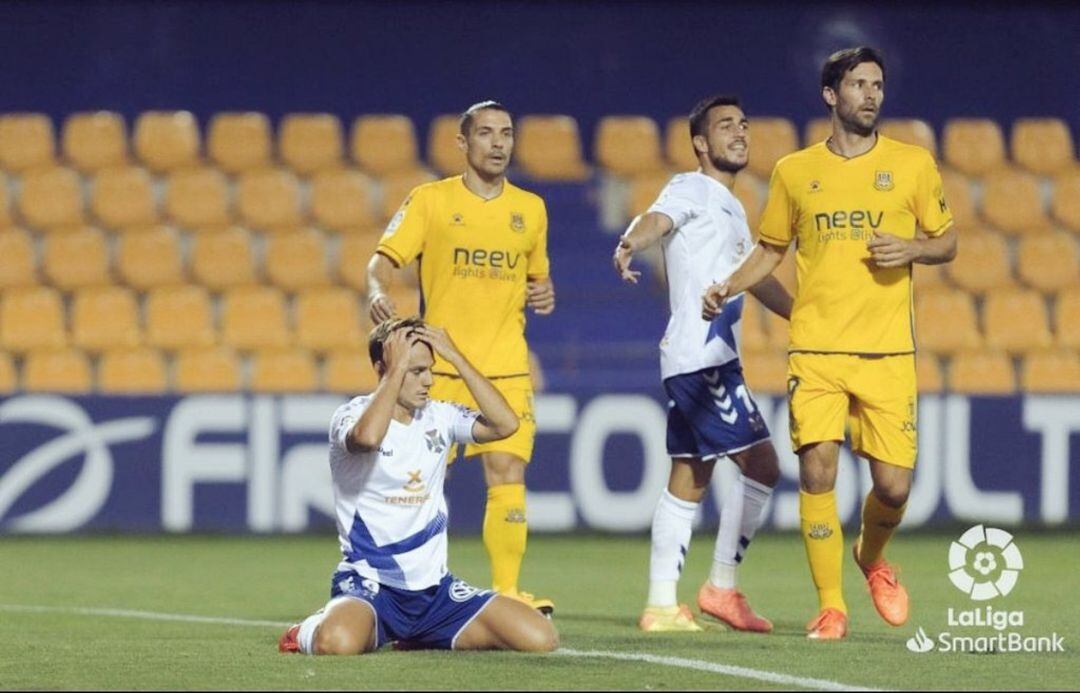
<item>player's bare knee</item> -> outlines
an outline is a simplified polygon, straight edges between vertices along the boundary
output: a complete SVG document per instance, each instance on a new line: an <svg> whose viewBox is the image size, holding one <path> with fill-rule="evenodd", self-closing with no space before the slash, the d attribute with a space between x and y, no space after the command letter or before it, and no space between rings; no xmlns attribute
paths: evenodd
<svg viewBox="0 0 1080 693"><path fill-rule="evenodd" d="M316 631L314 638L314 652L319 655L352 655L361 654L365 649L365 644L362 637L352 629L342 625L336 625L332 623L324 623Z"/></svg>
<svg viewBox="0 0 1080 693"><path fill-rule="evenodd" d="M881 503L892 508L900 508L906 504L910 493L910 486L906 484L897 483L878 486L876 484L873 490L874 494Z"/></svg>
<svg viewBox="0 0 1080 693"><path fill-rule="evenodd" d="M551 621L542 618L530 625L518 649L525 652L542 653L552 652L559 647L559 637L557 631Z"/></svg>

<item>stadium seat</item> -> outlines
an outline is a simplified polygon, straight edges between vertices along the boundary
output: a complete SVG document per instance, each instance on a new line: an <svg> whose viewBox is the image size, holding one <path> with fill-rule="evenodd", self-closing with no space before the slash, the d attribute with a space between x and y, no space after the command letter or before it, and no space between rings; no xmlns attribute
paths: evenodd
<svg viewBox="0 0 1080 693"><path fill-rule="evenodd" d="M153 188L153 182L146 170L139 167L131 166L104 169L98 172L93 180L92 210L96 218L105 228L120 229L152 225L158 221L157 205Z"/></svg>
<svg viewBox="0 0 1080 693"><path fill-rule="evenodd" d="M763 314L768 338L768 345L771 350L786 351L790 343L790 324L787 320L766 309Z"/></svg>
<svg viewBox="0 0 1080 693"><path fill-rule="evenodd" d="M1051 211L1053 218L1075 233L1080 233L1080 168L1059 175L1054 181Z"/></svg>
<svg viewBox="0 0 1080 693"><path fill-rule="evenodd" d="M236 353L231 349L220 347L185 349L177 354L174 364L174 388L181 393L209 392L233 392L239 390L243 383L241 363Z"/></svg>
<svg viewBox="0 0 1080 693"><path fill-rule="evenodd" d="M366 268L382 235L380 231L373 229L365 233L352 235L342 238L337 256L338 260L337 273L341 282L366 296Z"/></svg>
<svg viewBox="0 0 1080 693"><path fill-rule="evenodd" d="M946 282L945 277L944 265L931 265L920 263L916 263L912 265L913 269L913 276L914 288L917 293L928 289L933 290L945 286ZM966 240L960 242L966 242Z"/></svg>
<svg viewBox="0 0 1080 693"><path fill-rule="evenodd" d="M180 240L175 230L169 227L161 226L124 234L117 239L117 268L119 277L128 285L140 291L144 291L158 287L182 284L185 280Z"/></svg>
<svg viewBox="0 0 1080 693"><path fill-rule="evenodd" d="M665 171L657 171L637 176L631 180L625 213L626 218L630 219L645 212L656 200L659 194L671 179L673 174Z"/></svg>
<svg viewBox="0 0 1080 693"><path fill-rule="evenodd" d="M193 114L186 111L151 111L140 114L135 123L134 136L134 148L138 159L154 172L163 172L194 165L199 162L200 138L198 126Z"/></svg>
<svg viewBox="0 0 1080 693"><path fill-rule="evenodd" d="M5 352L0 352L0 394L6 394L13 393L18 388L18 380L13 358L11 355Z"/></svg>
<svg viewBox="0 0 1080 693"><path fill-rule="evenodd" d="M919 348L932 353L949 354L965 349L977 348L981 346L982 340L977 326L975 305L971 296L964 291L951 289L921 292L917 297L915 304L916 341Z"/></svg>
<svg viewBox="0 0 1080 693"><path fill-rule="evenodd" d="M1018 248L1018 274L1021 280L1030 286L1044 292L1054 292L1080 283L1080 252L1075 238L1066 233L1058 233L1041 234L1021 239Z"/></svg>
<svg viewBox="0 0 1080 693"><path fill-rule="evenodd" d="M1054 311L1054 318L1056 341L1058 346L1080 350L1080 289L1073 288L1061 292L1056 296Z"/></svg>
<svg viewBox="0 0 1080 693"><path fill-rule="evenodd" d="M29 352L24 359L22 370L22 390L29 392L51 392L75 394L90 393L93 384L90 360L83 352L73 348L35 350Z"/></svg>
<svg viewBox="0 0 1080 693"><path fill-rule="evenodd" d="M1021 388L1027 393L1050 393L1073 394L1080 392L1080 353L1074 350L1061 349L1032 352L1024 357L1021 368Z"/></svg>
<svg viewBox="0 0 1080 693"><path fill-rule="evenodd" d="M787 372L788 360L786 352L781 349L761 349L755 350L747 347L741 359L747 384L756 393L762 393L776 395L787 394Z"/></svg>
<svg viewBox="0 0 1080 693"><path fill-rule="evenodd" d="M766 180L771 176L773 168L779 159L799 149L798 135L793 123L786 118L770 117L756 117L750 119L751 123L750 128L751 138L750 155L747 170Z"/></svg>
<svg viewBox="0 0 1080 693"><path fill-rule="evenodd" d="M1016 392L1016 377L1012 362L1008 355L1000 351L987 351L978 350L960 352L953 357L950 364L948 382L950 391L963 394L982 395L1007 395Z"/></svg>
<svg viewBox="0 0 1080 693"><path fill-rule="evenodd" d="M39 229L46 229L64 226L75 226L84 222L84 199L81 181L77 173L72 169L61 167L48 167L26 172L22 178L21 191L18 202L18 207L22 218L29 226Z"/></svg>
<svg viewBox="0 0 1080 693"><path fill-rule="evenodd" d="M220 231L210 231L198 234L194 238L191 251L191 272L194 280L214 291L232 287L250 285L257 282L255 259L252 236L245 228L233 227Z"/></svg>
<svg viewBox="0 0 1080 693"><path fill-rule="evenodd" d="M300 346L318 352L326 352L338 349L352 349L362 353L366 348L367 333L371 327L370 321L362 308L356 292L342 287L308 289L298 294L295 299L296 329L297 342Z"/></svg>
<svg viewBox="0 0 1080 693"><path fill-rule="evenodd" d="M313 392L319 389L318 370L315 361L310 352L304 349L295 348L258 351L252 357L250 388L253 392L266 393L286 393Z"/></svg>
<svg viewBox="0 0 1080 693"><path fill-rule="evenodd" d="M378 377L365 350L346 349L331 352L326 357L324 365L323 390L350 395L366 394L371 392L377 387Z"/></svg>
<svg viewBox="0 0 1080 693"><path fill-rule="evenodd" d="M367 115L358 117L353 123L350 141L350 150L353 160L363 169L380 177L412 171L420 167L418 159L418 145L414 125L407 115Z"/></svg>
<svg viewBox="0 0 1080 693"><path fill-rule="evenodd" d="M54 289L46 286L4 290L0 295L0 350L21 353L34 349L60 348L67 344L62 296Z"/></svg>
<svg viewBox="0 0 1080 693"><path fill-rule="evenodd" d="M1061 173L1075 166L1076 160L1073 140L1068 126L1063 120L1055 118L1023 118L1014 122L1011 133L1011 147L1012 159L1022 167L1038 175L1051 176Z"/></svg>
<svg viewBox="0 0 1080 693"><path fill-rule="evenodd" d="M983 326L987 346L993 349L1000 349L1013 354L1022 353L1050 346L1052 342L1046 307L1043 297L1037 291L1026 289L998 289L988 293L983 304Z"/></svg>
<svg viewBox="0 0 1080 693"><path fill-rule="evenodd" d="M937 158L937 147L935 134L928 122L918 119L885 119L880 123L879 132L885 136L904 143L920 146L926 149Z"/></svg>
<svg viewBox="0 0 1080 693"><path fill-rule="evenodd" d="M427 148L427 162L440 174L444 176L460 175L465 168L465 157L458 145L457 136L460 131L460 116L455 114L443 114L435 118L429 126Z"/></svg>
<svg viewBox="0 0 1080 693"><path fill-rule="evenodd" d="M7 171L20 172L53 164L55 159L55 135L52 123L47 115L39 113L13 113L0 116L0 167Z"/></svg>
<svg viewBox="0 0 1080 693"><path fill-rule="evenodd" d="M148 293L144 302L145 326L145 342L151 346L171 351L180 349L209 347L216 342L211 299L207 289L201 286L186 285L155 288Z"/></svg>
<svg viewBox="0 0 1080 693"><path fill-rule="evenodd" d="M435 176L426 170L417 169L411 171L389 175L381 179L382 197L381 206L382 218L387 221L396 213L408 195L415 187L436 180Z"/></svg>
<svg viewBox="0 0 1080 693"><path fill-rule="evenodd" d="M327 230L342 233L354 233L368 228L375 223L373 184L369 178L356 170L348 170L325 171L317 174L312 182L310 196L312 218L316 224Z"/></svg>
<svg viewBox="0 0 1080 693"><path fill-rule="evenodd" d="M979 221L969 179L963 174L958 171L946 168L941 168L940 172L943 184L943 189L949 209L952 213L956 226L961 229L969 229Z"/></svg>
<svg viewBox="0 0 1080 693"><path fill-rule="evenodd" d="M825 141L832 133L832 126L831 119L827 117L822 117L809 120L804 129L804 133L803 142L805 148Z"/></svg>
<svg viewBox="0 0 1080 693"><path fill-rule="evenodd" d="M420 311L419 303L420 293L417 287L405 285L404 283L399 283L394 285L390 288L389 295L395 306L398 315L404 317L419 315Z"/></svg>
<svg viewBox="0 0 1080 693"><path fill-rule="evenodd" d="M664 148L665 152L665 157L670 166L679 172L697 170L699 163L694 152L689 133L689 124L687 116L677 116L668 120L665 130Z"/></svg>
<svg viewBox="0 0 1080 693"><path fill-rule="evenodd" d="M982 294L991 289L1012 286L1013 282L1010 266L1010 255L1007 243L999 234L989 233L965 235L962 241L962 252L958 252L956 258L946 265L946 271L954 284L959 287L976 294Z"/></svg>
<svg viewBox="0 0 1080 693"><path fill-rule="evenodd" d="M916 358L916 371L917 389L920 394L935 394L944 391L944 378L940 362L936 356L928 353L919 353Z"/></svg>
<svg viewBox="0 0 1080 693"><path fill-rule="evenodd" d="M337 168L341 167L343 162L344 140L342 126L337 116L327 113L293 113L285 116L279 126L278 150L283 162L296 173L302 176L308 176L322 170Z"/></svg>
<svg viewBox="0 0 1080 693"><path fill-rule="evenodd" d="M661 153L660 132L655 122L647 116L608 116L601 118L596 128L594 157L597 162L610 173L619 176L629 177L666 169Z"/></svg>
<svg viewBox="0 0 1080 693"><path fill-rule="evenodd" d="M0 291L12 288L31 286L37 283L37 277L36 254L34 242L28 233L21 229L5 229L0 232Z"/></svg>
<svg viewBox="0 0 1080 693"><path fill-rule="evenodd" d="M988 223L1009 234L1016 234L1047 230L1050 226L1050 221L1044 210L1041 193L1037 179L1031 174L1015 170L1000 170L987 175L984 181L982 204L982 215Z"/></svg>
<svg viewBox="0 0 1080 693"><path fill-rule="evenodd" d="M0 172L0 228L6 228L14 225L15 222L13 214L13 197L9 185L9 178L2 172Z"/></svg>
<svg viewBox="0 0 1080 693"><path fill-rule="evenodd" d="M741 327L740 346L749 351L759 351L768 348L768 336L766 330L764 314L766 310L763 305L751 296L745 299L744 308L740 323Z"/></svg>
<svg viewBox="0 0 1080 693"><path fill-rule="evenodd" d="M300 289L328 285L330 281L327 266L327 256L326 245L321 233L313 229L305 228L267 238L266 244L265 267L267 278L274 284L290 293Z"/></svg>
<svg viewBox="0 0 1080 693"><path fill-rule="evenodd" d="M240 287L230 289L223 294L221 301L221 331L223 343L241 351L250 351L267 348L283 348L291 345L292 337L289 327L285 297L279 289L271 287Z"/></svg>
<svg viewBox="0 0 1080 693"><path fill-rule="evenodd" d="M107 285L111 283L109 271L109 252L105 237L97 228L85 227L80 229L67 232L56 231L47 235L44 243L43 266L44 274L52 284L63 290L71 290L76 288Z"/></svg>
<svg viewBox="0 0 1080 693"><path fill-rule="evenodd" d="M589 177L590 170L583 160L581 143L576 119L566 115L527 115L518 119L514 157L516 162L530 178L545 181L582 181Z"/></svg>
<svg viewBox="0 0 1080 693"><path fill-rule="evenodd" d="M748 225L752 235L756 234L766 199L765 184L748 171L743 171L736 177L733 189L734 196L742 203L747 217Z"/></svg>
<svg viewBox="0 0 1080 693"><path fill-rule="evenodd" d="M262 169L242 173L237 186L237 205L240 218L244 224L259 230L269 231L295 227L303 222L299 183L292 173L283 169Z"/></svg>
<svg viewBox="0 0 1080 693"><path fill-rule="evenodd" d="M201 229L222 228L232 223L231 201L228 180L219 170L208 167L198 167L173 172L168 178L165 201L165 210L169 219L178 226L189 229Z"/></svg>
<svg viewBox="0 0 1080 693"><path fill-rule="evenodd" d="M107 111L76 113L68 116L63 125L61 145L64 158L79 170L85 173L92 173L102 168L126 165L128 158L127 131L123 117L118 113Z"/></svg>
<svg viewBox="0 0 1080 693"><path fill-rule="evenodd" d="M151 394L162 393L168 390L168 377L166 363L160 351L150 348L138 348L134 349L120 349L107 351L101 355L98 366L97 389L104 394Z"/></svg>
<svg viewBox="0 0 1080 693"><path fill-rule="evenodd" d="M218 113L211 119L208 136L208 152L211 159L216 165L229 174L236 174L246 171L270 166L272 162L272 136L270 121L264 114L256 112L246 112L232 113Z"/></svg>
<svg viewBox="0 0 1080 693"><path fill-rule="evenodd" d="M137 300L131 289L119 286L109 286L81 289L74 294L70 309L71 341L73 345L90 352L95 353L110 349L137 347L141 341Z"/></svg>
<svg viewBox="0 0 1080 693"><path fill-rule="evenodd" d="M966 175L979 177L1006 166L1004 137L1000 128L994 121L988 119L968 118L955 118L946 122L943 134L944 161Z"/></svg>

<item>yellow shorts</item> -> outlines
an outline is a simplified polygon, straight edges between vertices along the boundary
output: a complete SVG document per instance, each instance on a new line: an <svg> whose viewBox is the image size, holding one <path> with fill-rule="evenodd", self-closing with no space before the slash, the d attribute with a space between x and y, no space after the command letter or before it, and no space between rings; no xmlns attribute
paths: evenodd
<svg viewBox="0 0 1080 693"><path fill-rule="evenodd" d="M527 462L531 460L536 430L536 425L533 409L533 392L530 376L525 376L491 380L506 399L519 419L519 428L513 435L505 439L482 444L467 445L464 453L467 458L487 452L504 452L512 454ZM454 402L478 410L478 405L462 379L436 375L430 393L432 399Z"/></svg>
<svg viewBox="0 0 1080 693"><path fill-rule="evenodd" d="M789 423L793 448L796 452L808 444L831 440L843 441L846 422L850 424L852 450L857 454L909 469L914 468L916 456L917 393L914 354L869 357L847 354L792 353L789 357L788 375Z"/></svg>

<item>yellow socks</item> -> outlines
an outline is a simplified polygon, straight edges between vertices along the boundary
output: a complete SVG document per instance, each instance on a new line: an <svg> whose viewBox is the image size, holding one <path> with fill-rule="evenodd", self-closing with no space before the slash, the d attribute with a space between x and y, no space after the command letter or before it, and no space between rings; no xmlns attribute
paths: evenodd
<svg viewBox="0 0 1080 693"><path fill-rule="evenodd" d="M863 505L861 533L857 545L857 556L861 565L868 566L881 558L884 548L902 519L906 505L896 508L885 505L871 491L867 496Z"/></svg>
<svg viewBox="0 0 1080 693"><path fill-rule="evenodd" d="M821 609L834 608L846 614L847 610L843 599L841 570L843 547L843 536L836 506L835 491L819 494L810 494L800 490L800 525L812 577L818 592Z"/></svg>
<svg viewBox="0 0 1080 693"><path fill-rule="evenodd" d="M493 589L500 593L516 593L521 565L526 548L527 530L525 510L526 490L524 484L505 484L489 487L483 529L483 542L488 553L492 569Z"/></svg>

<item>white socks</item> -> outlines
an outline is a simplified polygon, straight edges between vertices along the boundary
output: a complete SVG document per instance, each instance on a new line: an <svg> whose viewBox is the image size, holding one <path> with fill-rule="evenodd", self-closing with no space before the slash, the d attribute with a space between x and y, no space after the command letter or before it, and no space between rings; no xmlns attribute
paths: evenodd
<svg viewBox="0 0 1080 693"><path fill-rule="evenodd" d="M773 489L739 474L736 480L727 493L722 507L720 524L715 547L713 564L709 578L710 583L716 587L729 589L736 587L736 570L762 521L763 510L772 494Z"/></svg>
<svg viewBox="0 0 1080 693"><path fill-rule="evenodd" d="M683 567L691 536L693 520L699 503L680 500L664 489L658 502L652 523L650 569L650 584L647 605L655 607L671 607L677 605L676 586Z"/></svg>
<svg viewBox="0 0 1080 693"><path fill-rule="evenodd" d="M301 652L310 655L314 654L314 637L316 629L322 622L325 616L325 609L320 609L319 611L305 619L301 624L297 635L297 639Z"/></svg>

